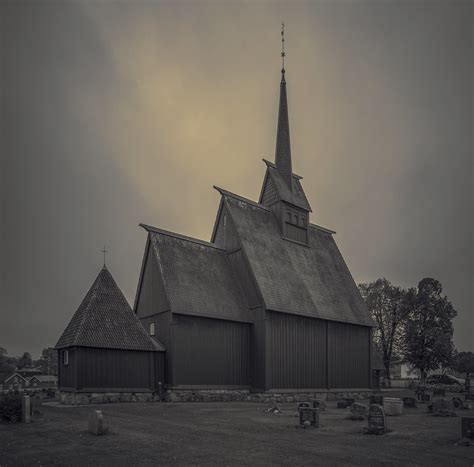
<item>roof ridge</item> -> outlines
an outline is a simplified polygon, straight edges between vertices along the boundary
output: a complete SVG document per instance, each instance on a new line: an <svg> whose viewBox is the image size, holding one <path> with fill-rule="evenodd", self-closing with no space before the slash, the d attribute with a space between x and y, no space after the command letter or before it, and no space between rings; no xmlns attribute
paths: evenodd
<svg viewBox="0 0 474 467"><path fill-rule="evenodd" d="M278 169L275 163L272 162L264 158L262 158L266 165L276 169ZM299 180L303 179L303 177L294 173L292 173L292 176L297 179Z"/></svg>
<svg viewBox="0 0 474 467"><path fill-rule="evenodd" d="M91 304L96 301L98 288L102 279L102 272L105 268L102 268L95 282L89 291L93 289L92 295L88 303L86 308L83 312L81 322L78 328L78 332L74 335L74 345L79 341L79 335L83 333L83 326L86 320L86 316L91 308Z"/></svg>
<svg viewBox="0 0 474 467"><path fill-rule="evenodd" d="M338 233L337 232L327 228L317 225L318 224L309 223L309 226L315 229L320 230L326 233L334 234Z"/></svg>
<svg viewBox="0 0 474 467"><path fill-rule="evenodd" d="M212 243L208 242L204 240L198 239L173 232L162 229L145 224L141 223L138 225L150 232L156 233L186 241L202 245L208 247L216 249L221 251L225 251L225 250Z"/></svg>
<svg viewBox="0 0 474 467"><path fill-rule="evenodd" d="M224 189L214 185L213 188L217 190L221 195L225 195L243 202L250 204L263 210L268 211L270 212L271 210L262 204L261 204L249 199L228 191Z"/></svg>

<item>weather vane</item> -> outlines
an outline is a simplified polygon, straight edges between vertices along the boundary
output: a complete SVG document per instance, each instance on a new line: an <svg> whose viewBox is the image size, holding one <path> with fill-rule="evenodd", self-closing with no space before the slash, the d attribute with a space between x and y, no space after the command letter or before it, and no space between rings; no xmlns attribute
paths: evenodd
<svg viewBox="0 0 474 467"><path fill-rule="evenodd" d="M106 266L106 253L108 252L105 247L105 245L101 251L103 254L103 258L104 266Z"/></svg>
<svg viewBox="0 0 474 467"><path fill-rule="evenodd" d="M285 28L284 22L282 22L281 31L281 37L282 47L281 51L282 65L282 72L286 71L285 70L284 65L284 61L286 54L285 55L284 41L285 43L284 34L284 26Z"/></svg>

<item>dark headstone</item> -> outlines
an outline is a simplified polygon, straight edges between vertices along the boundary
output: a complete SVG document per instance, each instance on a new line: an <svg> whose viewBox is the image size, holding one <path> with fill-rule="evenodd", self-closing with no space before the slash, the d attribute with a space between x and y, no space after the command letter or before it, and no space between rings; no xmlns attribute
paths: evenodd
<svg viewBox="0 0 474 467"><path fill-rule="evenodd" d="M315 399L313 402L312 406L313 408L317 408L321 411L325 410L326 408L326 401L323 399Z"/></svg>
<svg viewBox="0 0 474 467"><path fill-rule="evenodd" d="M105 433L104 418L101 410L95 410L89 413L88 422L88 431L95 435L101 435Z"/></svg>
<svg viewBox="0 0 474 467"><path fill-rule="evenodd" d="M315 428L319 428L319 409L310 407L300 407L299 410L299 418L300 426L306 428L312 427Z"/></svg>
<svg viewBox="0 0 474 467"><path fill-rule="evenodd" d="M462 429L461 438L465 438L474 440L474 417L462 417L461 424Z"/></svg>
<svg viewBox="0 0 474 467"><path fill-rule="evenodd" d="M382 435L386 433L387 430L385 414L383 409L380 405L373 404L369 407L368 416L368 426L365 431L368 434Z"/></svg>
<svg viewBox="0 0 474 467"><path fill-rule="evenodd" d="M346 401L337 401L337 408L341 408L343 409L347 408L347 406Z"/></svg>
<svg viewBox="0 0 474 467"><path fill-rule="evenodd" d="M383 394L381 393L372 393L374 394L370 395L370 402L371 406L373 404L383 406Z"/></svg>
<svg viewBox="0 0 474 467"><path fill-rule="evenodd" d="M355 402L351 405L350 410L351 414L350 418L353 420L363 420L366 418L368 411L368 406Z"/></svg>
<svg viewBox="0 0 474 467"><path fill-rule="evenodd" d="M431 406L431 411L434 416L456 416L456 415L452 401L445 398L439 397L433 399Z"/></svg>
<svg viewBox="0 0 474 467"><path fill-rule="evenodd" d="M350 407L355 401L355 399L353 398L345 398L343 399L346 403L346 407Z"/></svg>
<svg viewBox="0 0 474 467"><path fill-rule="evenodd" d="M423 393L420 395L421 399L419 399L423 402L431 402L432 399L431 394L427 393Z"/></svg>
<svg viewBox="0 0 474 467"><path fill-rule="evenodd" d="M404 407L416 408L417 406L417 402L416 398L412 397L403 397L403 403Z"/></svg>
<svg viewBox="0 0 474 467"><path fill-rule="evenodd" d="M433 396L437 396L444 397L446 396L446 389L444 388L434 388L433 391Z"/></svg>

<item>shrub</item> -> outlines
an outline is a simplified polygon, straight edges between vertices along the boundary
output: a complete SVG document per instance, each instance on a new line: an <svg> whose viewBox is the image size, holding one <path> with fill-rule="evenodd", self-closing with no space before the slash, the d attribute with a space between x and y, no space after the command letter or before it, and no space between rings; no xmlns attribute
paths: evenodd
<svg viewBox="0 0 474 467"><path fill-rule="evenodd" d="M22 412L22 405L21 396L9 394L0 399L0 420L4 422L12 423L16 423L20 421Z"/></svg>

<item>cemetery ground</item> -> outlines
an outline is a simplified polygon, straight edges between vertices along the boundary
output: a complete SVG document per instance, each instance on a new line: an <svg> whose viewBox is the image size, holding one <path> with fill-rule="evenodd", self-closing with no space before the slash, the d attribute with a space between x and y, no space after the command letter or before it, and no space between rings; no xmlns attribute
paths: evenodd
<svg viewBox="0 0 474 467"><path fill-rule="evenodd" d="M320 429L298 429L297 403L278 404L283 412L276 414L264 412L269 404L249 402L147 403L129 403L71 407L56 407L40 404L35 400L35 408L41 411L41 415L34 417L31 424L0 425L0 466L32 465L132 465L155 464L241 464L384 465L461 465L472 466L474 462L474 446L468 447L454 445L460 436L461 416L474 416L474 410L458 410L458 417L434 417L426 412L426 404L419 403L417 408L405 408L403 416L387 417L389 433L383 436L362 434L368 420L358 421L346 419L350 409L336 409L336 401L329 401L326 410L320 413ZM93 410L102 410L109 433L96 437L87 431L88 414ZM392 396L414 395L411 391L386 394Z"/></svg>

